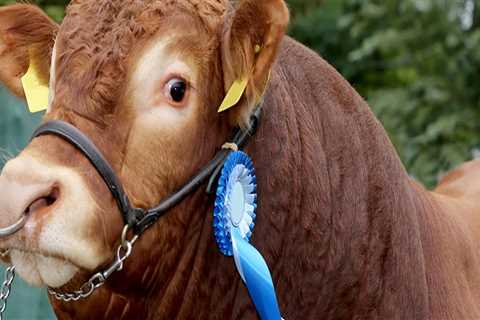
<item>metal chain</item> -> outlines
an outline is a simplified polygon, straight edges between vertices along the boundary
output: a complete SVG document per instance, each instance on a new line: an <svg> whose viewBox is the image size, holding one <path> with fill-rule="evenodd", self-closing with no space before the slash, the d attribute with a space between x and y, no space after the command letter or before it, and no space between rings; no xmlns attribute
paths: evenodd
<svg viewBox="0 0 480 320"><path fill-rule="evenodd" d="M80 288L80 289L71 293L59 293L49 287L48 291L55 299L66 302L75 301L89 297L95 290L101 287L112 274L123 269L124 262L132 253L133 246L139 236L134 236L131 240L127 240L127 233L129 229L127 225L122 232L121 243L117 249L116 258L114 262L105 270L94 275L85 283Z"/></svg>
<svg viewBox="0 0 480 320"><path fill-rule="evenodd" d="M6 309L7 304L7 300L11 292L11 287L15 277L15 266L11 266L6 269L3 282L0 289L0 320L4 319L4 313Z"/></svg>

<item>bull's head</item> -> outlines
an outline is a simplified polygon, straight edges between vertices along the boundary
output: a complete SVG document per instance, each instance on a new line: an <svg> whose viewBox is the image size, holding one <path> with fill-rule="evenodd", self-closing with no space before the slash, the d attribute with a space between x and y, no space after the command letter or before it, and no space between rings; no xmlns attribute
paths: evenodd
<svg viewBox="0 0 480 320"><path fill-rule="evenodd" d="M227 140L233 127L245 125L265 85L288 20L288 12L282 0L243 0L234 7L225 0L153 0L145 1L77 0L70 4L63 22L59 27L36 7L22 4L0 8L0 80L17 96L24 97L21 79L30 65L34 66L43 82L50 87L50 102L44 120L59 119L73 124L88 136L103 153L116 172L134 205L143 208L151 207L180 186L214 155L216 150ZM19 156L7 163L0 177L0 227L8 225L26 213L27 221L23 229L0 243L0 249L10 249L10 258L20 275L31 284L63 289L76 287L97 269L111 261L123 227L123 221L113 198L103 181L85 157L71 145L56 136L43 136L33 140ZM125 278L141 270L140 282L151 289L153 278L174 272L178 260L185 250L190 250L186 243L198 240L211 205L205 195L198 193L185 201L139 240L132 264L126 267ZM246 76L249 80L245 95L236 107L222 114L216 113L226 91L234 81ZM148 263L155 264L155 270L145 270Z"/></svg>

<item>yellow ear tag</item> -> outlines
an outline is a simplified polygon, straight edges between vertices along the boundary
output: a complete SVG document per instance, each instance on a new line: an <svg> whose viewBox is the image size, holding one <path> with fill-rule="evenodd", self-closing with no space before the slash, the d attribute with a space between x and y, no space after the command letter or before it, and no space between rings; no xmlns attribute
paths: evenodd
<svg viewBox="0 0 480 320"><path fill-rule="evenodd" d="M41 83L36 70L32 63L31 63L27 72L21 79L25 94L28 106L30 112L33 113L41 111L46 110L48 105L49 99L49 87Z"/></svg>
<svg viewBox="0 0 480 320"><path fill-rule="evenodd" d="M246 79L241 80L237 80L233 83L231 87L227 93L218 111L220 113L229 109L237 105L246 89L248 82L248 77L244 78Z"/></svg>
<svg viewBox="0 0 480 320"><path fill-rule="evenodd" d="M248 82L248 76L243 79L239 79L234 82L229 90L226 95L218 111L220 113L229 109L233 107L238 104L246 89ZM255 54L260 53L262 49L261 45L257 44L254 48Z"/></svg>

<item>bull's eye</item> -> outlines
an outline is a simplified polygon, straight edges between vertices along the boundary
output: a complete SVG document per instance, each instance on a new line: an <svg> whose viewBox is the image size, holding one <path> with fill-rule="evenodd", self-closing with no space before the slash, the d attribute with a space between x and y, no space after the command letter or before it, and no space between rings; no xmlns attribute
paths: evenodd
<svg viewBox="0 0 480 320"><path fill-rule="evenodd" d="M181 103L184 99L186 95L187 89L187 84L185 80L184 80L176 78L169 80L166 87L168 91L169 98L173 100L173 101L177 103Z"/></svg>

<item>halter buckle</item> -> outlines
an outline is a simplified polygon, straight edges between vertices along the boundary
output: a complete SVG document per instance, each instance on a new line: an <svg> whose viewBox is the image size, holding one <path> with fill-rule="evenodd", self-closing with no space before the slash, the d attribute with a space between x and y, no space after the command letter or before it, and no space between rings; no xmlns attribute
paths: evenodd
<svg viewBox="0 0 480 320"><path fill-rule="evenodd" d="M139 208L129 208L129 209L127 213L127 221L129 228L133 229L135 232L137 227L140 222L144 217L146 214L146 210Z"/></svg>

